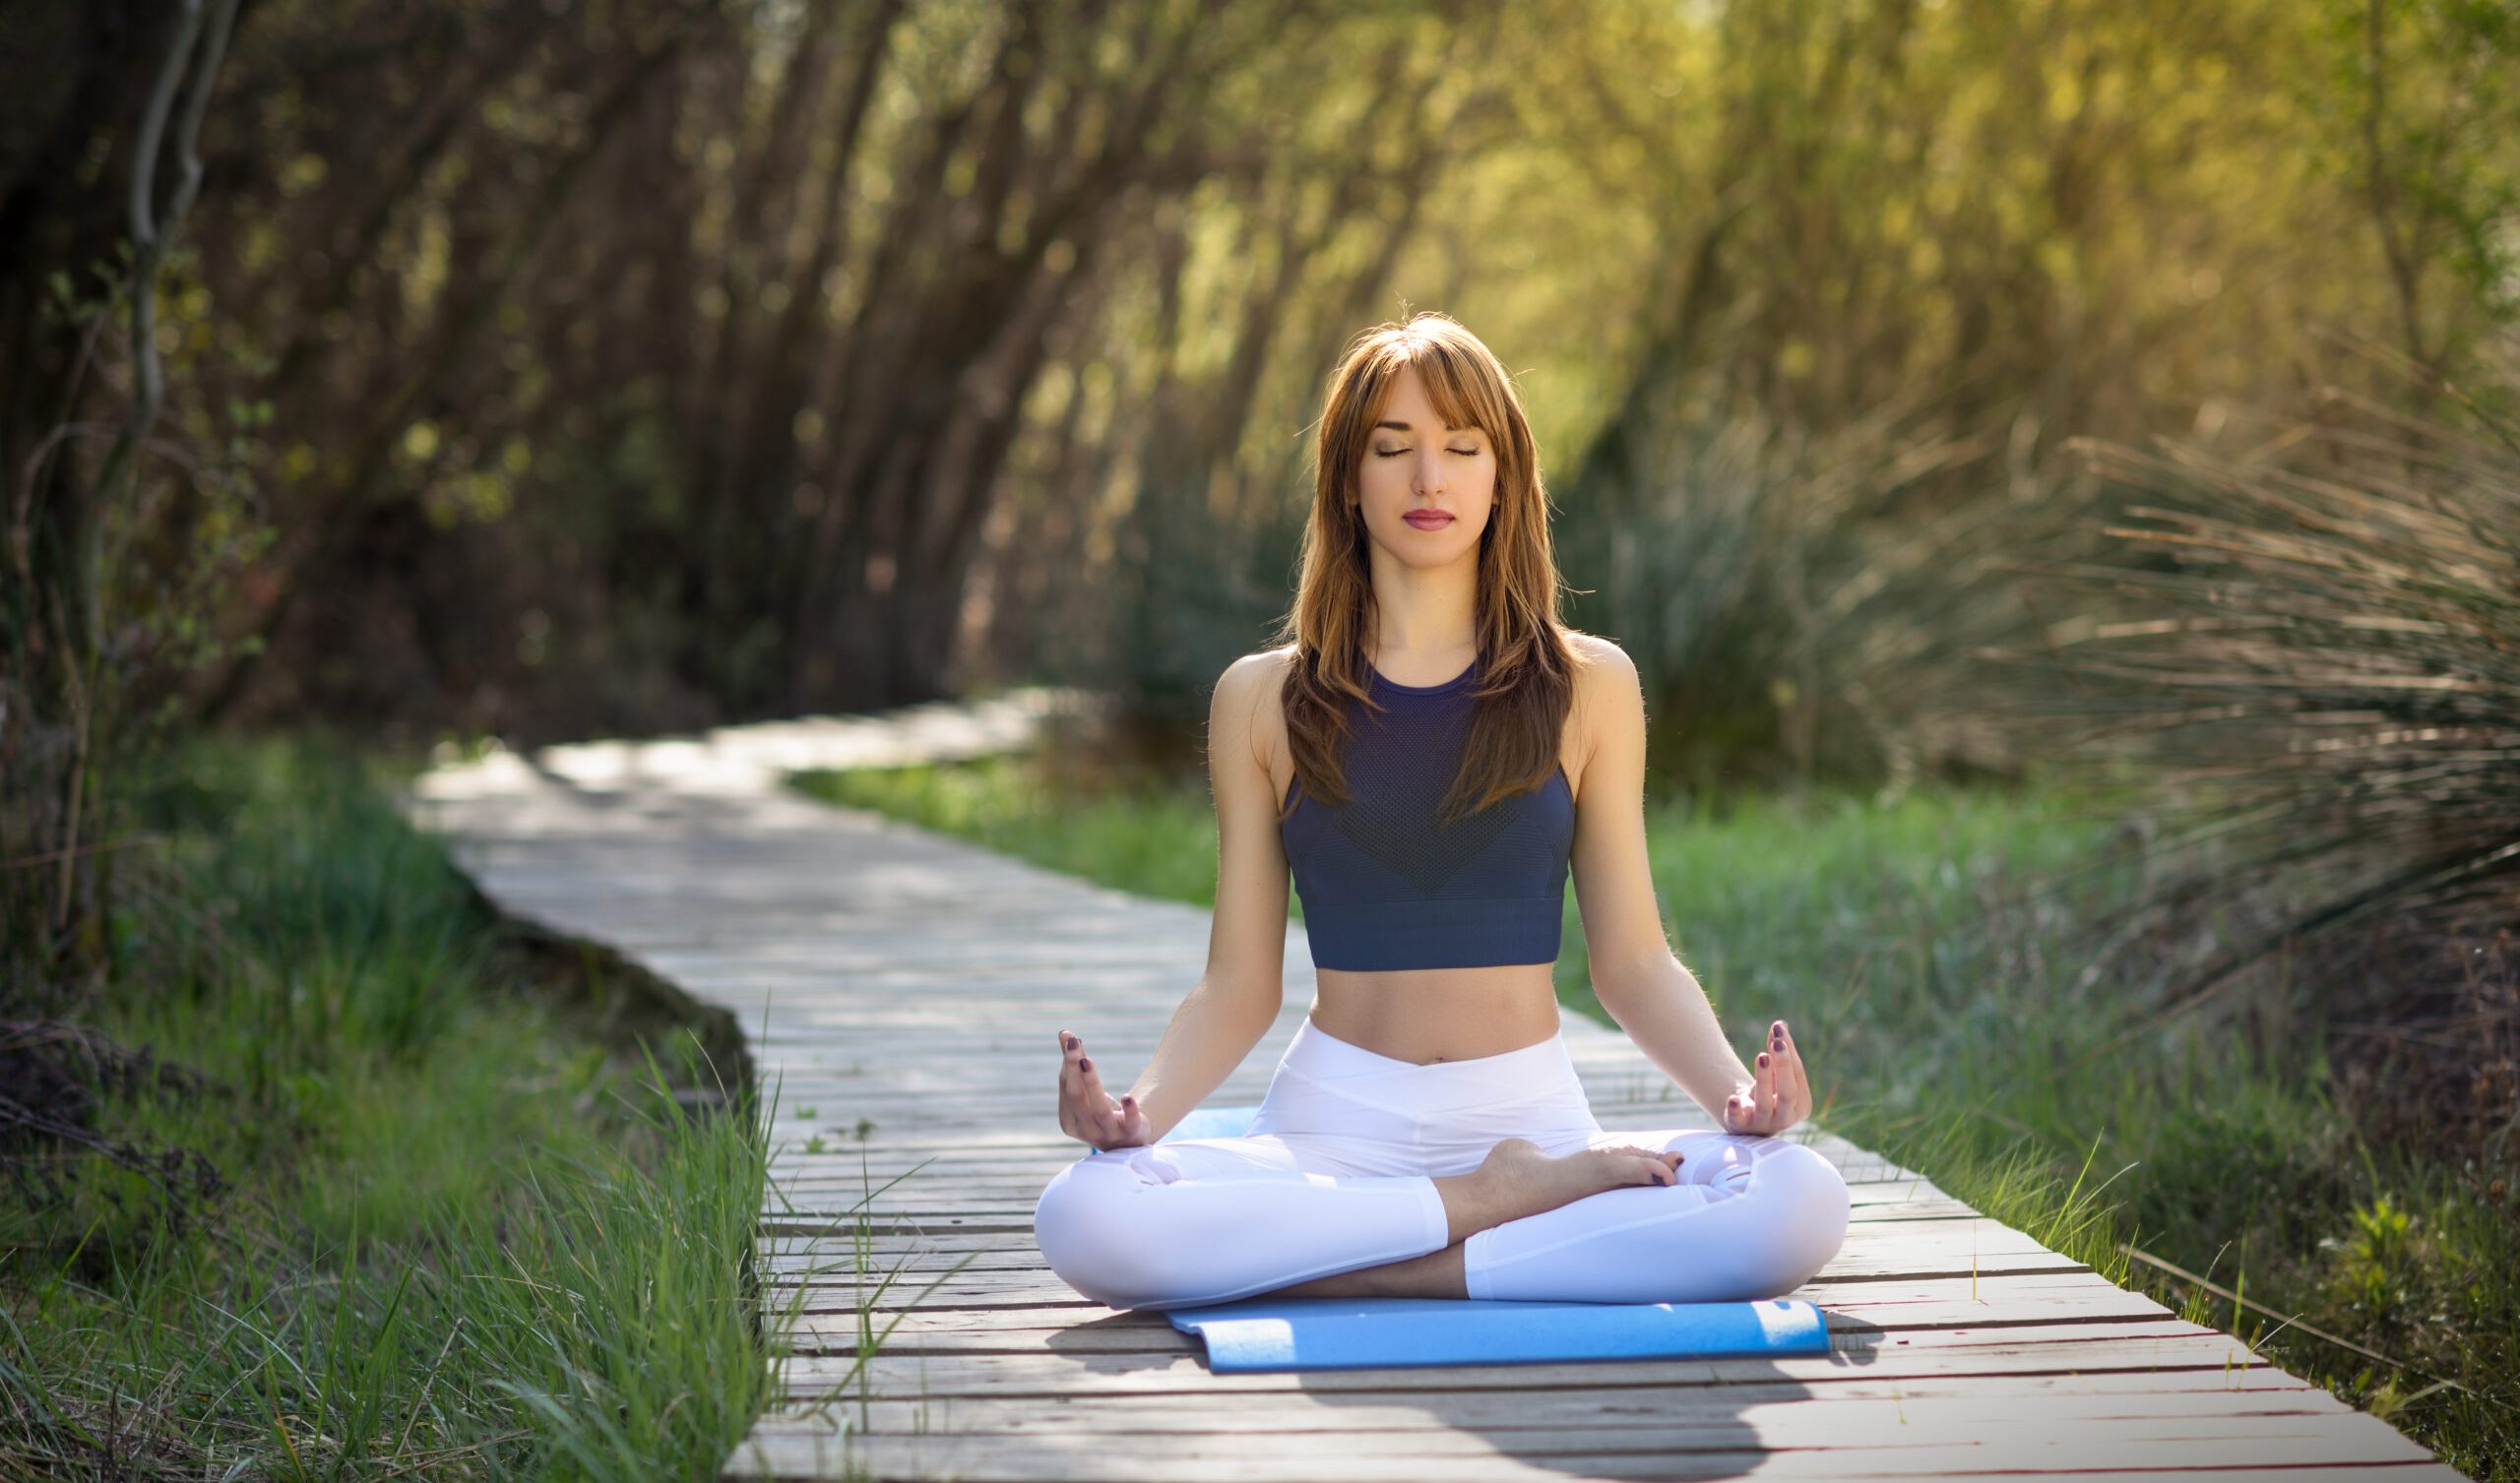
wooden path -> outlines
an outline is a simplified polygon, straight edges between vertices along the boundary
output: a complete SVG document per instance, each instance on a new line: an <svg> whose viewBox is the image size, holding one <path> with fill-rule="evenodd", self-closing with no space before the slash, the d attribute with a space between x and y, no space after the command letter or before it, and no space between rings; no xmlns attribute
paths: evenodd
<svg viewBox="0 0 2520 1483"><path fill-rule="evenodd" d="M1843 1253L1801 1292L1828 1314L1834 1350L1824 1358L1454 1367L1215 1377L1165 1318L1087 1303L1045 1269L1030 1235L1033 1202L1055 1170L1085 1151L1054 1126L1055 1029L1078 1030L1117 1086L1133 1075L1206 959L1207 912L1098 887L868 813L828 807L779 787L779 769L988 750L1020 741L1041 700L1031 692L975 713L945 709L726 731L684 742L561 748L440 769L420 780L410 803L500 908L548 930L600 943L737 1017L778 1116L772 1198L758 1240L769 1312L803 1306L788 1337L783 1405L761 1419L724 1467L725 1478L1344 1480L1622 1478L2256 1475L2458 1479L2399 1431L1953 1200L1922 1177L1815 1129L1796 1130L1845 1171L1857 1205ZM1635 1131L1706 1122L1622 1035L1569 1012L1564 1028L1603 1125ZM1309 950L1291 923L1285 1013L1210 1104L1255 1103L1312 996ZM861 1367L861 1333L900 1321Z"/></svg>

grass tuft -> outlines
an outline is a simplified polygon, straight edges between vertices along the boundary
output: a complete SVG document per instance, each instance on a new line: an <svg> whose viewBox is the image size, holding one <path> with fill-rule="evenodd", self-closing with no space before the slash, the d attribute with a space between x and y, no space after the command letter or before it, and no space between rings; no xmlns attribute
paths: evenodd
<svg viewBox="0 0 2520 1483"><path fill-rule="evenodd" d="M433 841L406 827L368 764L318 746L202 742L184 751L144 803L166 846L135 882L118 923L121 976L90 1018L119 1044L150 1047L187 1075L99 1094L91 1110L101 1131L140 1146L196 1152L223 1174L222 1192L181 1204L135 1169L105 1158L73 1159L48 1198L0 1206L0 1476L645 1479L712 1476L773 1391L751 1263L767 1172L765 1131L728 1116L690 1117L671 1094L698 1073L696 1042L672 1032L625 1048L588 1042L553 986L533 985Z"/></svg>

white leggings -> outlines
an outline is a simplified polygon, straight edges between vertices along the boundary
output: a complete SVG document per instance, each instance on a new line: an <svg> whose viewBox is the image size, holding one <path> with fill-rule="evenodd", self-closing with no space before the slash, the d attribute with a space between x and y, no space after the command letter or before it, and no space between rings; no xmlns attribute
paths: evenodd
<svg viewBox="0 0 2520 1483"><path fill-rule="evenodd" d="M1841 1247L1849 1217L1849 1195L1840 1173L1813 1149L1786 1139L1690 1130L1605 1132L1593 1117L1563 1035L1499 1055L1422 1065L1382 1056L1322 1032L1307 1018L1283 1056L1248 1134L1091 1151L1054 1175L1036 1204L1034 1233L1050 1269L1085 1297L1111 1307L1164 1309L1231 1301L1346 1270L1399 1262L1447 1247L1448 1218L1432 1178L1472 1172L1502 1138L1525 1137L1552 1155L1618 1143L1684 1152L1676 1184L1625 1186L1470 1234L1464 1243L1468 1297L1531 1301L1675 1302L1780 1297L1810 1278Z"/></svg>

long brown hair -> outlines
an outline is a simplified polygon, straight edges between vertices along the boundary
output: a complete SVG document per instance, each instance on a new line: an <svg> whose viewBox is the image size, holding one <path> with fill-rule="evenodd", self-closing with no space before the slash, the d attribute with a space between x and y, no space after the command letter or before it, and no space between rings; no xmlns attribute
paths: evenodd
<svg viewBox="0 0 2520 1483"><path fill-rule="evenodd" d="M1357 474L1371 431L1402 370L1414 368L1444 424L1481 428L1498 458L1494 502L1479 547L1475 617L1479 648L1476 707L1460 769L1443 802L1443 823L1545 784L1558 762L1562 729L1572 705L1575 655L1563 635L1546 496L1528 420L1502 363L1467 329L1441 313L1419 312L1407 322L1376 325L1352 340L1329 380L1317 434L1315 494L1301 548L1296 596L1271 642L1297 645L1296 664L1284 682L1282 707L1294 772L1303 791L1333 806L1351 801L1338 756L1352 699L1375 710L1363 641L1377 618Z"/></svg>

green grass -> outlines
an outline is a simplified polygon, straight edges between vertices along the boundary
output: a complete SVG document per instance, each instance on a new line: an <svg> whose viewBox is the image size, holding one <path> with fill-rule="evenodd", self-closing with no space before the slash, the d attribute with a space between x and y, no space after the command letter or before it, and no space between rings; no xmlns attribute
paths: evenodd
<svg viewBox="0 0 2520 1483"><path fill-rule="evenodd" d="M2108 825L2098 802L2035 790L1916 792L1893 804L1823 795L1806 808L1761 796L1648 806L1649 848L1656 889L1675 948L1745 1047L1777 1016L1792 1021L1815 1080L1816 1122L1924 1173L1979 1209L2202 1322L2258 1344L2269 1359L2385 1416L2476 1478L2511 1478L2520 1444L2520 1227L2509 1193L2474 1169L2449 1168L2365 1140L2333 1101L2314 1025L2277 1055L2253 1054L2188 1022L2104 1049L2129 1023L2135 996L2096 958L2083 925L2133 888L2124 870L2090 870ZM1214 820L1203 785L1074 789L1039 775L1022 757L797 776L805 792L969 837L1049 867L1147 895L1212 905L1216 864ZM1608 1023L1592 994L1572 891L1556 986L1565 1006ZM2379 1362L2131 1259L2130 1246L2390 1360Z"/></svg>
<svg viewBox="0 0 2520 1483"><path fill-rule="evenodd" d="M317 746L196 745L148 792L144 824L166 838L154 869L124 879L129 904L115 921L122 966L90 1021L197 1074L208 1085L108 1096L98 1115L114 1139L199 1150L228 1186L211 1199L169 1203L144 1177L92 1160L76 1167L59 1203L0 1205L0 1476L107 1471L133 1477L711 1479L771 1393L749 1272L767 1174L762 1135L735 1116L692 1119L672 1106L667 1082L701 1074L681 1031L632 1047L591 1042L552 995L522 992L488 919L463 891L439 848L393 813L375 767Z"/></svg>
<svg viewBox="0 0 2520 1483"><path fill-rule="evenodd" d="M966 762L896 769L819 770L793 774L797 787L826 800L881 812L1116 888L1148 896L1213 906L1217 868L1215 816L1204 782L1192 789L1134 778L1087 790L1046 785L1022 758L999 756Z"/></svg>

